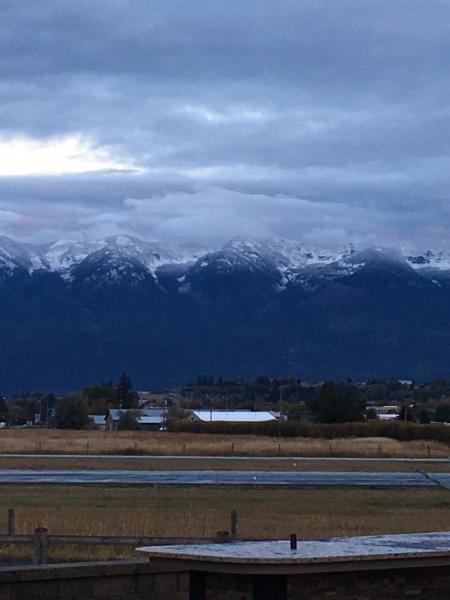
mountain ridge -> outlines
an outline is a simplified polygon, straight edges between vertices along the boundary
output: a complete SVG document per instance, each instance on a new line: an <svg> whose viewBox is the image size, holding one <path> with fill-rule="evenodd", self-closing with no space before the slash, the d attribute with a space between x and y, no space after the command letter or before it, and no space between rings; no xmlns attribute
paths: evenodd
<svg viewBox="0 0 450 600"><path fill-rule="evenodd" d="M292 240L274 239L266 240L234 238L218 249L202 250L176 246L165 246L158 242L147 242L128 235L119 235L86 242L62 240L40 245L17 242L4 236L0 236L0 269L11 272L15 269L25 269L30 274L40 270L57 273L63 278L70 280L78 266L103 254L111 260L115 257L115 269L119 266L120 260L127 262L133 261L156 279L158 270L174 268L181 276L191 268L200 269L207 266L225 272L237 269L259 271L278 271L280 278L278 286L281 291L290 281L307 285L314 278L337 278L350 275L368 264L373 265L380 262L402 265L411 268L429 279L435 276L450 279L450 252L430 250L416 254L401 249L376 247L356 249L354 245L349 244L337 250L316 249Z"/></svg>
<svg viewBox="0 0 450 600"><path fill-rule="evenodd" d="M7 238L0 238L0 335L3 351L0 355L0 392L12 393L31 388L62 393L99 381L114 380L123 369L129 372L140 389L154 389L195 380L198 375L251 378L263 372L273 376L294 375L306 380L340 379L391 376L401 379L430 380L450 374L450 273L445 252L408 253L395 249L360 249L349 245L338 252L312 249L300 243L283 240L260 241L235 238L218 249L200 250L177 249L122 236L84 244L66 241L40 246L21 244Z"/></svg>

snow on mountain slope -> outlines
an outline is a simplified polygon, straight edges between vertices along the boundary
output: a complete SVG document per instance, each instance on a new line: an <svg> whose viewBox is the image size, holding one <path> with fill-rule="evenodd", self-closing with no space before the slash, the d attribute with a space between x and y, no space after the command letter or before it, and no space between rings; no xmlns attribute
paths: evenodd
<svg viewBox="0 0 450 600"><path fill-rule="evenodd" d="M353 250L352 245L337 252L307 248L304 244L292 241L280 239L263 240L251 239L233 238L220 249L209 253L200 259L199 267L214 266L224 272L236 269L247 269L253 271L261 271L269 269L277 270L283 276L313 265L327 265L332 264L352 254Z"/></svg>
<svg viewBox="0 0 450 600"><path fill-rule="evenodd" d="M6 237L0 236L0 268L5 271L10 272L18 268L23 268L28 269L31 265L30 256L26 249L18 243Z"/></svg>
<svg viewBox="0 0 450 600"><path fill-rule="evenodd" d="M450 252L429 250L415 254L404 250L377 248L357 249L351 244L336 250L311 248L302 243L290 240L278 239L263 240L234 238L219 249L209 251L177 246L166 246L156 242L149 242L125 235L117 235L94 241L81 242L72 240L61 240L42 245L25 244L0 236L0 270L9 274L20 268L32 273L39 270L55 272L65 279L72 279L75 270L84 262L86 268L90 262L97 264L102 255L107 259L105 264L119 272L121 262L128 265L126 272L133 263L156 279L159 268L180 267L183 272L199 272L205 269L212 269L217 273L225 274L238 270L246 271L276 273L279 280L278 288L282 291L289 283L310 287L324 279L334 279L350 275L367 265L393 265L414 271L429 279L450 279ZM86 261L91 256L93 261Z"/></svg>
<svg viewBox="0 0 450 600"><path fill-rule="evenodd" d="M70 279L74 269L89 257L103 250L106 250L110 261L114 255L119 263L121 257L125 260L133 259L143 265L146 270L154 276L157 269L162 265L192 263L199 258L199 252L185 248L175 246L166 248L157 243L147 242L129 236L121 235L108 237L100 240L84 242L69 240L61 240L43 245L21 244L5 237L0 237L0 268L14 269L18 267L25 268L30 273L42 269L60 274L63 278Z"/></svg>
<svg viewBox="0 0 450 600"><path fill-rule="evenodd" d="M450 279L450 251L438 251L428 250L423 253L416 255L405 253L404 254L408 264L420 274L432 280L441 279Z"/></svg>
<svg viewBox="0 0 450 600"><path fill-rule="evenodd" d="M60 240L46 246L41 247L39 253L43 267L37 265L36 268L45 268L48 270L63 273L69 271L72 266L80 263L90 254L100 249L101 245L99 242L84 243L68 240Z"/></svg>
<svg viewBox="0 0 450 600"><path fill-rule="evenodd" d="M101 286L113 284L114 285L124 282L128 285L134 285L153 277L153 274L147 269L143 263L135 257L108 246L104 246L99 250L91 253L80 263L73 266L70 272L70 279L75 282L88 283L95 284Z"/></svg>
<svg viewBox="0 0 450 600"><path fill-rule="evenodd" d="M195 266L196 270L208 267L213 268L218 272L225 273L238 270L260 271L275 270L280 262L287 259L281 254L273 251L263 243L256 240L247 240L239 238L234 238L220 249L215 251L210 252L199 258Z"/></svg>

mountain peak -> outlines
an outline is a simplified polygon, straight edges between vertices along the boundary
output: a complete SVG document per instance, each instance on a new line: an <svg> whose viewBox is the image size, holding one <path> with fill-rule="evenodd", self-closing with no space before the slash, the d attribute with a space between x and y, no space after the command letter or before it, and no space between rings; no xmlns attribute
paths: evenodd
<svg viewBox="0 0 450 600"><path fill-rule="evenodd" d="M214 251L197 252L175 246L167 246L124 235L85 242L67 239L41 245L24 244L0 237L0 329L9 349L0 356L3 389L17 390L25 387L45 389L73 389L100 378L106 380L127 366L142 384L164 386L188 381L203 371L231 376L236 373L252 376L265 371L278 376L296 372L301 378L362 378L390 373L401 378L426 378L445 375L449 360L450 334L447 327L450 286L450 264L446 252L433 250L413 253L393 248L345 246L339 249L313 248L302 242L278 239L264 240L235 238Z"/></svg>
<svg viewBox="0 0 450 600"><path fill-rule="evenodd" d="M137 265L157 280L159 271L183 273L190 269L212 269L219 273L238 271L269 272L272 278L278 272L281 288L291 283L310 286L324 279L334 279L352 274L358 270L370 266L411 269L429 279L450 278L450 253L432 249L416 254L401 249L377 247L357 248L351 243L336 250L315 248L298 241L282 239L262 239L235 237L218 249L210 251L201 251L175 245L164 245L159 242L142 240L130 235L120 234L97 240L85 241L66 239L40 245L35 245L18 242L0 235L0 268L5 273L10 273L19 268L31 273L42 270L57 273L64 279L70 280L78 267L87 259L102 251L107 252L108 262L112 265L114 255L115 270L120 262Z"/></svg>

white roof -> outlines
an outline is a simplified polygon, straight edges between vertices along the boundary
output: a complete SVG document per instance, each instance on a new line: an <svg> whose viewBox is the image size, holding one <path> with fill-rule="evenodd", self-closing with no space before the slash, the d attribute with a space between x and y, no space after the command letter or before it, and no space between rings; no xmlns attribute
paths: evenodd
<svg viewBox="0 0 450 600"><path fill-rule="evenodd" d="M220 410L196 409L192 411L195 416L202 421L209 422L262 422L276 420L276 416L270 411L233 410Z"/></svg>
<svg viewBox="0 0 450 600"><path fill-rule="evenodd" d="M165 414L165 409L154 408L156 409L110 409L109 413L114 422L120 419L121 414L128 412L136 413L138 422L141 423L160 423L164 420Z"/></svg>
<svg viewBox="0 0 450 600"><path fill-rule="evenodd" d="M139 424L161 424L163 420L161 415L157 416L138 416L137 420Z"/></svg>
<svg viewBox="0 0 450 600"><path fill-rule="evenodd" d="M89 414L89 418L97 425L104 425L105 423L105 415L103 414Z"/></svg>
<svg viewBox="0 0 450 600"><path fill-rule="evenodd" d="M377 416L379 420L398 420L399 418L399 414L397 413L378 413Z"/></svg>

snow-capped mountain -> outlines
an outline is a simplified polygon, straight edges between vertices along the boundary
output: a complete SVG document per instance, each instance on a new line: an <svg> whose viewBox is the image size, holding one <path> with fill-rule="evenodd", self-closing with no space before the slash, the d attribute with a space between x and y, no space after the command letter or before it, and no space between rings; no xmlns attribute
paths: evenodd
<svg viewBox="0 0 450 600"><path fill-rule="evenodd" d="M385 248L362 248L350 245L337 249L312 248L297 241L234 239L219 248L204 249L170 246L126 236L116 236L94 241L59 241L43 245L24 244L0 236L0 337L3 351L0 355L0 391L5 393L30 389L65 391L98 381L113 379L125 368L143 390L191 381L201 374L218 376L293 375L306 379L388 377L423 380L450 375L450 253L439 250L416 252Z"/></svg>
<svg viewBox="0 0 450 600"><path fill-rule="evenodd" d="M120 270L120 262L134 262L153 276L158 268L165 265L188 265L198 259L199 253L192 249L173 246L169 248L164 248L158 243L146 242L130 236L118 235L98 240L83 242L68 240L60 240L44 245L21 244L5 237L0 237L0 268L7 268L10 272L15 268L24 268L30 273L41 270L58 273L65 279L71 279L76 268L86 261L93 263L98 261L103 255L111 265L111 269L115 271Z"/></svg>
<svg viewBox="0 0 450 600"><path fill-rule="evenodd" d="M61 240L43 245L35 245L20 243L5 237L0 237L0 269L10 274L16 269L24 269L30 274L41 270L60 274L63 279L72 280L78 268L84 263L83 272L87 270L90 264L98 267L103 258L108 264L111 272L107 274L107 265L100 272L112 279L123 271L121 263L128 265L127 272L132 273L132 264L142 273L147 272L157 281L160 268L167 273L171 267L182 278L189 269L194 273L206 269L213 270L218 274L227 274L239 271L276 273L279 278L277 289L281 290L290 284L313 286L322 280L335 279L351 275L363 267L389 264L411 269L429 279L450 278L450 252L429 250L417 255L400 249L372 248L359 250L350 244L337 250L316 249L294 241L278 239L258 240L233 239L220 248L209 251L145 241L127 235L117 235L98 240L83 242L68 240Z"/></svg>
<svg viewBox="0 0 450 600"><path fill-rule="evenodd" d="M16 269L22 269L33 270L37 258L32 248L3 236L0 236L0 269L11 273Z"/></svg>

